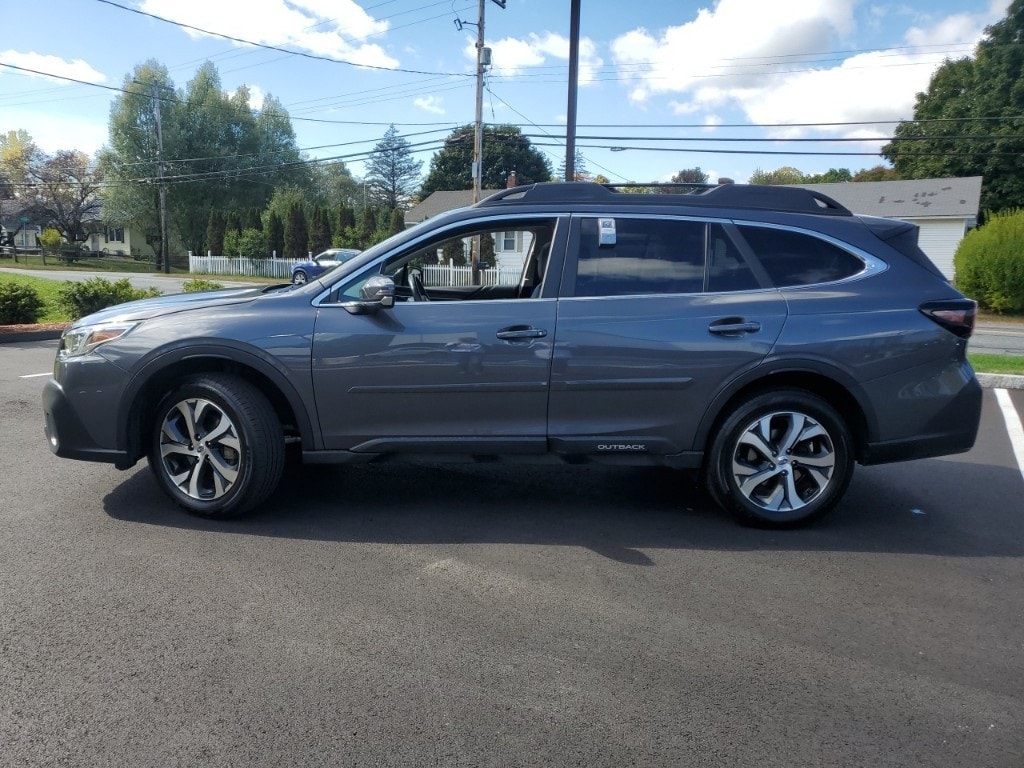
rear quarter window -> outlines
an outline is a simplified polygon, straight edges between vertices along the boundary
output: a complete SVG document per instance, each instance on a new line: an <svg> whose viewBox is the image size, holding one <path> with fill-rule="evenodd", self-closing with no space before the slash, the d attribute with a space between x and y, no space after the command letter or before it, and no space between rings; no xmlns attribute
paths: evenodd
<svg viewBox="0 0 1024 768"><path fill-rule="evenodd" d="M737 228L752 250L755 257L776 287L788 287L819 284L841 280L860 273L866 266L861 259L836 245L809 234L789 230L748 225L742 225Z"/></svg>

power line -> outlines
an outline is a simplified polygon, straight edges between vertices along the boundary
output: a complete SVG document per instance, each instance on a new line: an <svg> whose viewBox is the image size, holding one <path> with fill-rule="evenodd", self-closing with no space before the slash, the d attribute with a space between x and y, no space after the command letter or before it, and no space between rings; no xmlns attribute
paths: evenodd
<svg viewBox="0 0 1024 768"><path fill-rule="evenodd" d="M165 23L243 44L305 58L337 64L381 71L425 75L445 75L455 77L472 77L466 73L446 73L379 66L323 56L301 51L296 51L272 45L257 42L209 30L181 22L172 20L161 16L117 3L112 0L96 0L96 1L125 11L152 18Z"/></svg>

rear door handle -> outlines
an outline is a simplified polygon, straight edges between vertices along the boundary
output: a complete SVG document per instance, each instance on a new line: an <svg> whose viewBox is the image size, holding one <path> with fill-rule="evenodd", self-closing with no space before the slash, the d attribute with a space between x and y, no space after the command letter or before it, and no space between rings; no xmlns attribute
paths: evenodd
<svg viewBox="0 0 1024 768"><path fill-rule="evenodd" d="M749 333L755 333L761 330L760 323L752 321L743 321L738 318L728 318L728 319L715 322L709 325L709 332L719 335L736 336Z"/></svg>
<svg viewBox="0 0 1024 768"><path fill-rule="evenodd" d="M527 326L513 326L498 331L496 335L498 339L512 341L541 338L546 337L547 331Z"/></svg>

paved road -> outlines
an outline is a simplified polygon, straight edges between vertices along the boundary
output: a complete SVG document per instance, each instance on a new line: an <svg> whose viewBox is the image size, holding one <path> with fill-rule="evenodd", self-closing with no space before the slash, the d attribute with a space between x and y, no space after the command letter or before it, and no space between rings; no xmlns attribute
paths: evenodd
<svg viewBox="0 0 1024 768"><path fill-rule="evenodd" d="M713 508L689 477L668 472L587 467L377 466L292 470L280 490L254 519L228 524L189 518L164 499L143 467L128 471L55 459L42 442L38 391L52 360L54 342L4 345L0 389L4 470L0 480L0 761L3 766L698 766L881 766L1020 768L1024 747L1024 507L1024 486L1001 411L988 391L979 445L966 455L858 470L845 503L820 525L804 531L766 532L737 527ZM1024 414L1024 392L1012 392L1012 402Z"/></svg>
<svg viewBox="0 0 1024 768"><path fill-rule="evenodd" d="M974 353L982 353L1020 355L1024 355L1024 324L1013 324L1015 325L985 323L977 326L969 344L969 350Z"/></svg>

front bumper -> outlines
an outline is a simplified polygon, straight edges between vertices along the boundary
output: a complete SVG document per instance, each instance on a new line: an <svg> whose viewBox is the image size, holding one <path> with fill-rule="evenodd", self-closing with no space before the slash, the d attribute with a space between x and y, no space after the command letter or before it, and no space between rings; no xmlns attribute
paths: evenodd
<svg viewBox="0 0 1024 768"><path fill-rule="evenodd" d="M49 447L58 457L114 464L122 470L134 464L124 447L125 441L118 438L119 413L126 374L102 358L95 357L92 361L77 360L70 364L57 361L55 376L45 383L42 394L45 434Z"/></svg>

